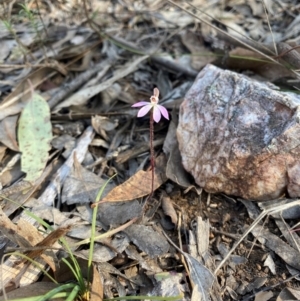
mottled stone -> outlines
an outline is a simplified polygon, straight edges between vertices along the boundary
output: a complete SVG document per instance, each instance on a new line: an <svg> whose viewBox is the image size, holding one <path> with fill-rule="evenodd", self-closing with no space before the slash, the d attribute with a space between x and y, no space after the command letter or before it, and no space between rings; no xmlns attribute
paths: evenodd
<svg viewBox="0 0 300 301"><path fill-rule="evenodd" d="M239 74L208 65L199 74L186 96L180 108L179 123L177 130L177 135L184 168L193 175L197 184L212 193L222 193L260 201L274 199L286 192L292 197L300 197L300 136L299 113L300 97L296 94L280 92L274 85L258 82Z"/></svg>

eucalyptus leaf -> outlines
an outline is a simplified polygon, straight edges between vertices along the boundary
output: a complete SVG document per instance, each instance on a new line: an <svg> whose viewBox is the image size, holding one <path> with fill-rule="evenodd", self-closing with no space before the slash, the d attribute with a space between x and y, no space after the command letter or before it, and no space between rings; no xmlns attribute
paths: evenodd
<svg viewBox="0 0 300 301"><path fill-rule="evenodd" d="M34 93L31 100L26 104L20 116L18 128L18 139L20 151L22 152L21 163L21 170L26 173L25 181L33 182L40 177L46 165L48 159L50 147L50 142L52 138L52 128L50 120L50 110L46 101L38 94Z"/></svg>

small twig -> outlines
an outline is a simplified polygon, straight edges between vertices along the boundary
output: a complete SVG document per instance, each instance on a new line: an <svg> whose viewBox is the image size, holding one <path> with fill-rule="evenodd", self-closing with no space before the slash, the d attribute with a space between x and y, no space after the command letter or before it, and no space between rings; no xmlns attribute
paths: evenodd
<svg viewBox="0 0 300 301"><path fill-rule="evenodd" d="M185 255L186 253L172 241L162 228L154 224L152 226L158 233L162 233L170 244L177 250L178 250L183 257L185 259L182 262L183 265L185 269L189 276L190 276L190 271L187 264L185 257ZM192 281L192 279L191 282L191 286L193 286ZM191 279L191 277L189 278Z"/></svg>
<svg viewBox="0 0 300 301"><path fill-rule="evenodd" d="M141 49L135 45L119 37L114 37L106 33L101 30L101 26L89 17L86 1L83 1L84 5L85 15L86 15L87 21L90 26L100 37L102 39L106 38L107 39L119 47L134 53L142 55L149 55L154 63L161 67L162 66L178 74L179 73L184 74L190 77L194 78L197 76L198 72L185 67L172 61L166 59L155 53L161 44L159 42L154 52L153 50L149 51Z"/></svg>
<svg viewBox="0 0 300 301"><path fill-rule="evenodd" d="M107 149L106 157L109 157L111 153L111 152L115 151L119 144L117 146L117 141L121 134L127 129L131 122L131 119L129 119L115 134L113 139L112 140L108 150Z"/></svg>
<svg viewBox="0 0 300 301"><path fill-rule="evenodd" d="M112 236L121 231L122 231L132 224L136 222L138 218L136 217L126 223L120 226L115 229L109 231L105 233L99 235L94 238L95 241L111 237ZM90 242L90 238L83 240L71 245L71 248L80 246L81 245L86 244ZM91 208L93 208L101 204L101 200L100 202L94 203L91 206Z"/></svg>
<svg viewBox="0 0 300 301"><path fill-rule="evenodd" d="M168 2L174 6L179 8L184 11L188 14L199 20L205 24L211 27L217 31L230 38L236 41L245 47L257 53L258 53L269 60L278 65L281 65L277 61L268 55L267 55L261 51L250 45L238 38L221 29L216 26L215 26L208 21L187 10L181 6L174 2L170 0L167 0ZM202 10L197 7L197 10L201 11L204 14L210 17L209 15ZM271 50L266 47L266 50L270 51Z"/></svg>
<svg viewBox="0 0 300 301"><path fill-rule="evenodd" d="M215 270L214 272L215 276L217 273L222 267L232 254L237 247L244 239L253 229L266 215L282 211L300 204L300 199L287 204L281 205L278 206L274 208L270 208L263 211L261 213L254 221L250 227L246 230L240 238L226 255L222 261L219 264Z"/></svg>
<svg viewBox="0 0 300 301"><path fill-rule="evenodd" d="M136 156L141 154L149 150L150 146L149 143L140 143L135 146L135 147L124 152L119 154L118 158L116 159L116 163L119 164L121 164L127 161L132 158L136 157ZM153 142L152 147L156 147L163 144L165 139L166 138L160 138L154 141Z"/></svg>
<svg viewBox="0 0 300 301"><path fill-rule="evenodd" d="M266 291L273 291L273 289L277 287L282 285L282 284L286 283L295 278L299 276L300 274L300 273L296 273L298 274L293 275L286 279L275 284L264 288L242 299L241 301L246 301L251 299L255 297L258 293Z"/></svg>
<svg viewBox="0 0 300 301"><path fill-rule="evenodd" d="M257 240L261 233L258 233L260 234L256 236L249 251L247 257L246 255L247 260L249 258L252 251L255 245ZM261 230L262 232L263 227L264 227L268 220L268 218L266 218L263 223Z"/></svg>
<svg viewBox="0 0 300 301"><path fill-rule="evenodd" d="M241 235L230 233L225 231L219 230L214 227L211 226L210 229L213 233L222 235L226 236L235 240L239 239L241 236ZM266 248L263 245L255 243L255 242L245 239L244 241L245 243L253 245L254 244L255 246L260 248L264 250Z"/></svg>
<svg viewBox="0 0 300 301"><path fill-rule="evenodd" d="M64 99L74 91L80 87L85 83L92 77L99 72L101 72L100 78L105 75L111 66L112 62L108 60L104 61L102 61L98 64L84 72L77 77L70 83L65 84L62 89L61 89L54 95L51 98L48 102L50 108L54 108L60 101Z"/></svg>
<svg viewBox="0 0 300 301"><path fill-rule="evenodd" d="M273 45L274 47L274 51L277 57L278 55L278 53L276 44L270 23L269 17L266 6L264 0L261 0L262 4L264 8L265 15L266 15L267 22L272 38Z"/></svg>

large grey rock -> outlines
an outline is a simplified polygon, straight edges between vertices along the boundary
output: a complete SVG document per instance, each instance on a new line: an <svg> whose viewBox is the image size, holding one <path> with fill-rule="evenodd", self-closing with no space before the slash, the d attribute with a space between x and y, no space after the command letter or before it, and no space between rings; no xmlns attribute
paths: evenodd
<svg viewBox="0 0 300 301"><path fill-rule="evenodd" d="M288 191L289 197L300 197L300 137L299 112L300 98L297 94L279 92L274 85L257 82L245 76L209 65L208 64L199 74L186 96L180 108L179 123L177 130L177 136L183 164L186 170L194 176L196 183L209 192L216 193L222 192L227 194L255 200L267 200L276 198Z"/></svg>

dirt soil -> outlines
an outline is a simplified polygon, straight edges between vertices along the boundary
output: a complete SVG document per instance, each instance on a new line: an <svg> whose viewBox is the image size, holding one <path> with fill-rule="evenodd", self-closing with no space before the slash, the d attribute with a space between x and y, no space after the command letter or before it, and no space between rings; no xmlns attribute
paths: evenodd
<svg viewBox="0 0 300 301"><path fill-rule="evenodd" d="M192 176L184 170L176 136L180 107L197 75L208 64L245 75L254 80L278 87L278 91L299 94L300 51L299 46L300 26L298 20L300 6L297 0L265 1L210 1L204 0L180 1L111 1L91 0L21 1L16 0L0 2L0 187L1 281L0 288L9 294L7 298L42 296L53 288L49 278L25 258L14 255L3 257L3 253L18 251L39 263L61 284L77 282L61 259L71 256L60 241L64 238L78 262L89 288L88 293L79 292L74 300L94 300L130 296L167 297L163 300L299 300L299 253L297 227L299 216L298 199L291 199L286 190L279 199L259 203L222 193L212 194L197 186ZM92 258L94 267L89 277L87 269L91 236L96 237ZM99 201L95 234L91 234L93 206ZM148 102L148 111L132 105L141 101ZM157 93L159 89L159 105L149 102ZM289 203L290 211L284 211L282 203ZM98 189L105 186L99 198Z"/></svg>

